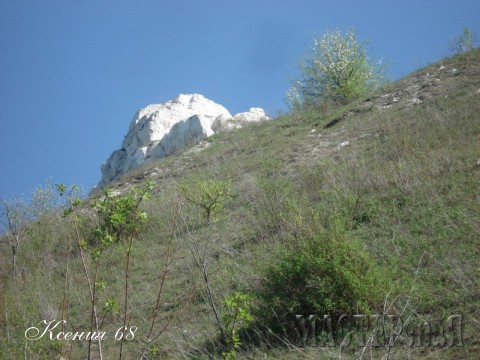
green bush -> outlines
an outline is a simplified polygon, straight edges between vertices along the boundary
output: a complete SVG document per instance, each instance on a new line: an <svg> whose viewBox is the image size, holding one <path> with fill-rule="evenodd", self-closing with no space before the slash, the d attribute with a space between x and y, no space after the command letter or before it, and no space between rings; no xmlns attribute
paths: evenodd
<svg viewBox="0 0 480 360"><path fill-rule="evenodd" d="M275 262L266 268L265 279L260 294L261 303L258 317L267 325L271 325L279 320L283 321L293 315L317 315L322 316L328 314L334 317L342 314L363 313L369 313L379 301L382 288L381 284L385 275L379 277L380 269L358 243L346 239L334 229L281 251Z"/></svg>
<svg viewBox="0 0 480 360"><path fill-rule="evenodd" d="M227 360L236 359L236 352L242 343L239 336L239 330L246 326L250 322L254 319L250 311L250 307L251 295L240 292L234 292L234 293L227 295L224 300L225 311L222 317L224 323L226 335L226 342L227 350L222 352L222 357Z"/></svg>
<svg viewBox="0 0 480 360"><path fill-rule="evenodd" d="M180 188L181 192L184 196L193 206L198 207L204 211L207 223L210 223L211 219L220 213L224 206L226 201L228 201L232 196L231 185L231 181L225 181L209 179L203 179L196 177L182 181Z"/></svg>

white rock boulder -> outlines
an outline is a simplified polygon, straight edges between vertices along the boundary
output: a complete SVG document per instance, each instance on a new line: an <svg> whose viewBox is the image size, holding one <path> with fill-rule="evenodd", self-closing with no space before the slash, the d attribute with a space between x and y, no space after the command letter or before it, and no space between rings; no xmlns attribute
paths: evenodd
<svg viewBox="0 0 480 360"><path fill-rule="evenodd" d="M237 114L232 116L226 108L198 94L180 94L175 99L159 104L150 105L136 113L130 124L128 132L119 150L114 151L102 168L102 179L99 184L101 186L105 185L150 160L164 157L174 153L186 146L195 142L204 137L210 136L216 132L241 127L248 123L269 119L261 108L252 108L247 112Z"/></svg>
<svg viewBox="0 0 480 360"><path fill-rule="evenodd" d="M216 132L235 129L235 128L239 128L249 123L261 121L271 119L267 117L263 109L259 108L249 108L251 109L247 112L238 113L232 117L228 117L223 115L218 116L215 120L212 125L212 131Z"/></svg>

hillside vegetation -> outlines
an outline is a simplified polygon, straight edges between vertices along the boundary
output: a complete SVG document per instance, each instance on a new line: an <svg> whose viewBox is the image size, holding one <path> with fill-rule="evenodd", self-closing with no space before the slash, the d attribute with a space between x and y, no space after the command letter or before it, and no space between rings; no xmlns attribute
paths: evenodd
<svg viewBox="0 0 480 360"><path fill-rule="evenodd" d="M107 195L100 189L82 204L70 202L66 208L43 216L26 227L17 254L17 276L12 280L11 248L0 246L0 359L85 359L88 353L89 341L50 339L48 334L37 340L27 340L25 331L41 322L65 319L64 331L61 324L53 331L86 332L96 328L107 333L100 350L95 342L91 344L90 358L122 359L231 358L259 359L382 358L480 359L480 50L475 50L437 62L356 102L327 111L311 107L265 122L213 136L177 155L152 163L112 185ZM342 339L350 336L346 329L333 329L334 346L313 346L313 338L303 342L295 315L330 315L334 326L343 315L385 316L383 335L373 328L353 332L349 346L341 346ZM462 315L461 336L446 323L451 315ZM92 326L92 288L98 317L96 327ZM126 325L126 340L115 340L116 331ZM321 343L328 335L318 330L316 342ZM401 319L404 331L398 332L399 323L391 319ZM389 346L389 335L394 334L395 346ZM68 187L60 189L68 197ZM92 283L87 284L86 269Z"/></svg>

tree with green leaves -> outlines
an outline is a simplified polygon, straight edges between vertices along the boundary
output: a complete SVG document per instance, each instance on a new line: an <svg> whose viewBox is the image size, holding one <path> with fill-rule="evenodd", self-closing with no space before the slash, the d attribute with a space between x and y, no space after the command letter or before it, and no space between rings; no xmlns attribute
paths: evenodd
<svg viewBox="0 0 480 360"><path fill-rule="evenodd" d="M103 196L91 201L90 206L94 211L94 215L91 219L95 224L89 233L87 231L86 237L82 236L80 224L81 220L81 212L79 208L82 204L81 199L77 196L78 186L68 187L62 184L57 184L57 190L60 196L67 198L68 207L64 210L64 215L72 218L75 236L77 242L84 275L87 282L91 306L90 325L90 331L99 333L104 317L100 319L98 307L99 292L104 292L108 284L98 276L103 253L114 245L119 244L126 246L126 256L124 282L123 307L123 322L122 331L127 331L127 324L130 314L129 302L130 286L130 265L133 242L147 218L147 213L140 208L141 203L150 197L154 187L154 183L148 179L140 190L134 187L122 194L114 192L109 189L105 189ZM104 314L118 312L117 299L108 297L102 310ZM121 332L119 360L123 355L123 347L126 336ZM92 337L89 340L87 360L92 358ZM97 339L100 359L103 359L101 339ZM90 253L91 261L87 262L86 253ZM85 238L91 239L88 242Z"/></svg>
<svg viewBox="0 0 480 360"><path fill-rule="evenodd" d="M452 42L451 47L452 52L456 54L459 54L467 52L473 49L475 45L476 39L475 35L472 30L468 27L464 27L462 34L454 39Z"/></svg>
<svg viewBox="0 0 480 360"><path fill-rule="evenodd" d="M374 62L368 57L364 43L359 43L353 30L349 30L344 36L340 31L328 32L323 35L314 39L314 43L305 59L299 64L300 78L293 81L290 89L287 94L287 101L292 108L297 109L304 105L321 103L325 101L332 102L336 104L346 104L365 95L379 86L383 81L385 74L385 68L380 61Z"/></svg>
<svg viewBox="0 0 480 360"><path fill-rule="evenodd" d="M232 197L231 188L231 182L229 181L211 180L195 177L186 181L181 184L181 191L184 197L193 205L202 209L205 213L207 223L210 223L212 217L218 214L222 210L225 203L228 200Z"/></svg>
<svg viewBox="0 0 480 360"><path fill-rule="evenodd" d="M231 181L226 181L194 177L181 182L180 190L185 199L196 208L203 209L205 216L207 226L212 225L211 220L221 212L225 204L232 196L231 185ZM191 253L195 264L202 273L207 295L208 302L210 306L220 333L221 338L225 343L227 340L227 334L225 326L222 322L213 297L208 269L207 253L210 241L206 241L204 245L200 245L198 239L189 232L187 228L190 239L185 242Z"/></svg>

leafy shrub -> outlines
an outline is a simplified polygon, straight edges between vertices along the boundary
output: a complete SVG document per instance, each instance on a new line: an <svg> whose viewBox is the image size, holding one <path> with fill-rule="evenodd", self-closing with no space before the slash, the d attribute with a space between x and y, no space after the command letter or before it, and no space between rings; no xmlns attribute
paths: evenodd
<svg viewBox="0 0 480 360"><path fill-rule="evenodd" d="M223 358L228 360L232 359L236 359L236 350L240 347L241 343L239 335L239 330L244 327L254 319L250 311L250 307L251 295L240 292L235 292L226 296L224 300L225 312L222 317L225 327L227 351L223 351L222 354Z"/></svg>
<svg viewBox="0 0 480 360"><path fill-rule="evenodd" d="M266 324L274 327L278 324L277 320L283 321L293 315L320 315L329 314L335 317L342 314L361 313L368 313L375 305L379 299L381 287L379 285L382 277L378 277L379 269L365 251L360 247L358 243L344 238L345 237L334 229L289 247L279 253L276 262L266 267L265 280L260 294L261 303L258 318Z"/></svg>
<svg viewBox="0 0 480 360"><path fill-rule="evenodd" d="M191 179L183 181L181 185L181 192L188 201L196 207L198 207L205 212L207 223L210 223L212 218L220 213L224 206L226 201L228 201L232 196L231 185L231 181L225 181L209 179L209 180L196 177L191 178Z"/></svg>
<svg viewBox="0 0 480 360"><path fill-rule="evenodd" d="M121 239L127 240L138 232L141 224L145 221L147 216L145 212L141 210L139 206L143 199L148 199L153 189L153 183L148 180L145 188L140 190L135 188L121 196L115 193L110 189L106 189L103 197L92 201L91 207L96 210L99 224L96 228L94 232L95 237L100 245L101 250L117 242Z"/></svg>

